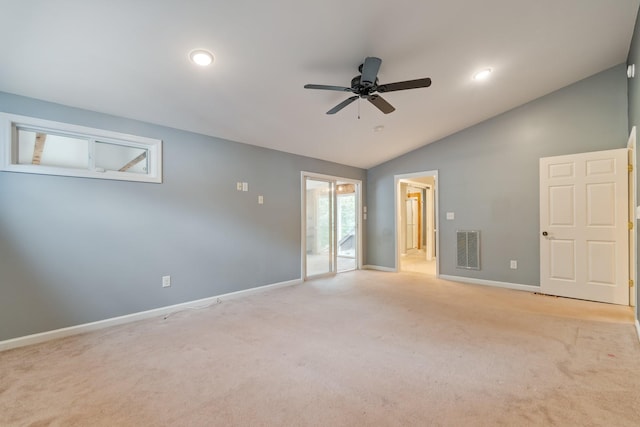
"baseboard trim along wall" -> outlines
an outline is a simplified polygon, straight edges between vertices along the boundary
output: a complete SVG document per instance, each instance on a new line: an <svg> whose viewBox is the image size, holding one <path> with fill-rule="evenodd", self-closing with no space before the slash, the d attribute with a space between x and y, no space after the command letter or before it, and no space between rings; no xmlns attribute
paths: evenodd
<svg viewBox="0 0 640 427"><path fill-rule="evenodd" d="M394 268L380 266L374 265L364 265L363 268L364 269L380 271L387 272L396 272L396 269Z"/></svg>
<svg viewBox="0 0 640 427"><path fill-rule="evenodd" d="M16 348L74 335L141 320L171 314L182 310L202 308L225 301L263 292L269 290L301 284L303 279L292 280L276 283L201 299L158 308L88 323L59 329L10 339L4 341L0 341L0 351Z"/></svg>
<svg viewBox="0 0 640 427"><path fill-rule="evenodd" d="M458 282L488 286L498 287L516 290L531 292L540 292L540 287L538 286L518 284L503 282L480 279L470 278L466 277L445 275L440 275L439 278L443 280L446 280Z"/></svg>
<svg viewBox="0 0 640 427"><path fill-rule="evenodd" d="M635 321L635 323L636 329L639 341L640 341L640 322L637 318Z"/></svg>

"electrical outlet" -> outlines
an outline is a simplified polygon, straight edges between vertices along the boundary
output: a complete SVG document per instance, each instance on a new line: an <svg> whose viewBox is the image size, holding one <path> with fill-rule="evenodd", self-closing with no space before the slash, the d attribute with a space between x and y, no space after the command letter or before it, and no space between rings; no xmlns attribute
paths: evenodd
<svg viewBox="0 0 640 427"><path fill-rule="evenodd" d="M242 190L243 192L247 192L248 190L248 184L247 182L243 182L242 185Z"/></svg>
<svg viewBox="0 0 640 427"><path fill-rule="evenodd" d="M510 268L513 269L517 269L517 260L511 260L510 263Z"/></svg>
<svg viewBox="0 0 640 427"><path fill-rule="evenodd" d="M236 187L237 191L242 191L243 187L243 186L242 182L237 182L237 183Z"/></svg>
<svg viewBox="0 0 640 427"><path fill-rule="evenodd" d="M162 287L170 287L171 285L171 277L169 276L163 276L162 279Z"/></svg>
<svg viewBox="0 0 640 427"><path fill-rule="evenodd" d="M264 203L264 199L262 195L259 195L258 198L258 204L262 204Z"/></svg>

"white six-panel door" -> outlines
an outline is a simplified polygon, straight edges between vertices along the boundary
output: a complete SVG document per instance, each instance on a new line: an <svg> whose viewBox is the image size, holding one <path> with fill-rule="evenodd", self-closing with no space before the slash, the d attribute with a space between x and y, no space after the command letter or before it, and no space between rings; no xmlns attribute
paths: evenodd
<svg viewBox="0 0 640 427"><path fill-rule="evenodd" d="M628 157L627 148L546 158L540 159L540 241L541 291L547 294L626 305L629 304L628 195Z"/></svg>

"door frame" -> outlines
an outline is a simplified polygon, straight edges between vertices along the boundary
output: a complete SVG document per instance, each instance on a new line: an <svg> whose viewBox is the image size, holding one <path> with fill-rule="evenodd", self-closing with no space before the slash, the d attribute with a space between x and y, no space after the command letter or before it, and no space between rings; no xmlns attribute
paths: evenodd
<svg viewBox="0 0 640 427"><path fill-rule="evenodd" d="M630 305L636 307L636 319L639 319L639 309L636 303L637 299L637 289L638 285L637 270L637 257L638 253L637 246L637 232L638 223L637 219L638 215L637 207L636 181L637 177L636 164L636 126L633 126L630 132L627 147L629 151L629 163L632 168L629 178L629 221L634 225L632 230L629 233L629 253L630 257L629 270L629 276L633 281L635 285L629 288L630 298Z"/></svg>
<svg viewBox="0 0 640 427"><path fill-rule="evenodd" d="M432 208L426 209L425 220L425 228L427 232L427 237L425 243L427 261L432 261L437 254L435 250L435 222L434 186L430 184L425 187L425 198L424 203ZM430 233L429 230L434 230Z"/></svg>
<svg viewBox="0 0 640 427"><path fill-rule="evenodd" d="M360 180L305 171L301 171L300 177L301 207L301 279L304 281L311 279L328 276L332 276L337 274L337 250L333 251L332 269L329 273L311 276L307 276L306 265L306 232L307 204L305 178L317 179L332 182L332 193L333 221L332 244L335 248L337 242L336 235L337 219L336 221L337 209L335 187L337 181L356 185L356 240L357 244L356 253L356 270L362 269L363 250L362 243L362 219L363 215L362 194L362 181Z"/></svg>
<svg viewBox="0 0 640 427"><path fill-rule="evenodd" d="M400 186L401 182L421 177L430 176L434 177L434 184L431 191L435 192L433 199L434 227L436 254L436 279L440 275L440 260L439 217L439 183L438 170L432 170L428 171L394 175L394 199L395 203L394 214L394 221L395 237L394 241L395 249L395 269L392 271L399 272L400 270L401 247L400 243L401 229L401 206L403 202Z"/></svg>

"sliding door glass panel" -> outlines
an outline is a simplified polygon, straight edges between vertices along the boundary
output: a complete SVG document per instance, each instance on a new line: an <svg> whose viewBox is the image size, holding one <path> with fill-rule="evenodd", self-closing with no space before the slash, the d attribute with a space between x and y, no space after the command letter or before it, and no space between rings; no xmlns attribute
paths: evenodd
<svg viewBox="0 0 640 427"><path fill-rule="evenodd" d="M334 223L333 218L333 212L334 210L332 192L332 182L309 178L307 177L305 181L306 203L306 277L315 276L334 272L334 259L333 242L334 238L333 227Z"/></svg>
<svg viewBox="0 0 640 427"><path fill-rule="evenodd" d="M337 268L338 272L353 270L356 268L357 232L356 211L357 213L356 196L356 188L355 184L343 183L338 182L336 188L337 222Z"/></svg>

